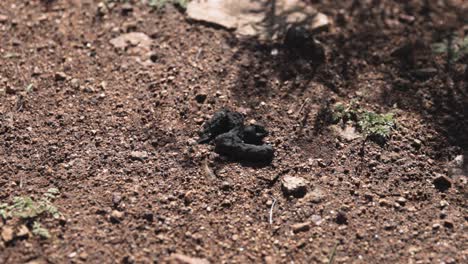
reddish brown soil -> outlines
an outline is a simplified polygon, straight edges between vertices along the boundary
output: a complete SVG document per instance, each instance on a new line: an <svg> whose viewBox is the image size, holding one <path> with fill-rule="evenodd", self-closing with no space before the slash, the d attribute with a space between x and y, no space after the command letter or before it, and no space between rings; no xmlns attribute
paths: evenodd
<svg viewBox="0 0 468 264"><path fill-rule="evenodd" d="M440 174L450 177L447 165L468 146L468 92L463 63L454 64L448 75L445 70L445 59L428 53L427 45L439 40L440 33L449 24L462 36L468 10L464 1L447 1L453 5L435 4L424 6L423 1L353 1L310 1L334 20L331 30L318 36L327 49L327 61L312 77L309 68L296 66L281 50L278 56L270 55L273 46L250 40L238 40L227 30L187 21L183 13L171 7L155 13L137 1L132 14L122 15L119 5L103 18L96 17L97 1L58 0L47 6L41 1L2 0L0 4L0 14L8 17L0 25L0 133L0 200L11 203L13 197L23 195L38 197L51 187L57 187L61 194L54 203L64 215L62 221L44 217L41 221L53 236L46 241L32 236L0 244L0 263L22 263L34 260L38 263L162 263L173 253L208 259L212 263L327 263L336 243L336 263L467 263L468 254L466 177L451 178L452 186L444 193L434 188L433 178ZM213 147L194 144L201 124L223 106L246 113L247 118L265 124L272 134L266 139L277 149L272 165L262 167L226 161L212 152ZM329 102L349 102L354 99L364 108L380 112L395 111L397 127L387 145L383 147L368 141L361 156L362 140L342 141L318 121L318 112ZM152 37L155 63L142 65L123 52L116 51L108 41L128 30L142 32ZM276 178L286 174L303 177L309 181L309 195L301 199L285 197ZM413 78L411 70L429 67L437 69L436 75L424 80ZM423 45L399 56L391 56L393 51L418 39ZM310 230L293 234L292 225L312 221ZM148 157L142 160L130 159L131 151L147 151ZM121 221L110 221L113 209L124 213ZM210 178L203 163L206 158L217 178ZM273 199L277 200L273 213L273 224L269 225L269 213ZM203 103L197 103L195 95L206 92L208 99ZM56 72L65 72L66 80L55 80ZM12 224L0 220L0 228ZM319 216L322 220L319 226L313 223ZM31 82L33 91L24 91Z"/></svg>

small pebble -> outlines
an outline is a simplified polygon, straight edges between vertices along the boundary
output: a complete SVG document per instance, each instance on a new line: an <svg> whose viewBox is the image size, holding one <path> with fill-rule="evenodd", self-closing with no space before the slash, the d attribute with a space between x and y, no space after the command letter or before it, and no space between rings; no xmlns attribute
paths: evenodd
<svg viewBox="0 0 468 264"><path fill-rule="evenodd" d="M55 81L65 81L67 79L67 75L63 72L56 72L55 75Z"/></svg>
<svg viewBox="0 0 468 264"><path fill-rule="evenodd" d="M291 227L294 233L304 232L310 230L310 222L306 222L302 223L297 223L292 225Z"/></svg>

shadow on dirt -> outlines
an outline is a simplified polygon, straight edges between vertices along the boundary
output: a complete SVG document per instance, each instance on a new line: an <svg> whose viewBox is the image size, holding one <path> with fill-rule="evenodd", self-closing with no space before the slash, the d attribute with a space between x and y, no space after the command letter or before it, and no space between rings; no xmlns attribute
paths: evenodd
<svg viewBox="0 0 468 264"><path fill-rule="evenodd" d="M371 102L383 108L390 109L396 104L399 109L416 113L424 118L425 122L442 134L443 138L438 138L440 149L456 146L455 154L468 149L468 84L464 76L463 63L454 64L449 75L445 71L446 65L431 52L430 45L438 40L436 36L446 27L435 31L432 22L443 16L453 17L455 21L451 28L460 30L465 22L463 13L448 6L434 6L428 1L389 2L377 1L366 3L355 1L322 1L314 5L319 10L329 10L331 5L335 6L336 13L328 16L336 18L337 32L315 34L306 38L298 38L300 42L307 38L320 41L326 57L323 62L312 59L288 44L286 35L275 42L262 42L255 39L231 39L229 44L239 49L231 59L241 64L237 74L237 85L233 86L232 93L236 100L253 108L262 101L280 100L298 104L305 97L314 99L312 103L318 103L320 108L326 108L335 97L340 97L346 101L353 97L357 87L362 86L358 77L368 72L377 73L370 80L381 82L373 94L373 98L363 98L364 101ZM308 118L315 118L314 125L317 134L323 124L319 114L311 114ZM274 10L270 10L270 20L275 20L282 15L273 16ZM319 85L326 87L326 91L317 91ZM296 26L283 24L286 29ZM339 10L347 10L344 14Z"/></svg>

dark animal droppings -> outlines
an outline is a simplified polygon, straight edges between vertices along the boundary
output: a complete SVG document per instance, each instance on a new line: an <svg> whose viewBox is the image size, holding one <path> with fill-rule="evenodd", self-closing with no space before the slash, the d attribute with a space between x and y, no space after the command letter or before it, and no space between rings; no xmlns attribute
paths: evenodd
<svg viewBox="0 0 468 264"><path fill-rule="evenodd" d="M229 157L233 159L254 162L269 162L273 159L274 153L273 147L271 145L263 143L263 138L267 136L268 132L263 126L257 125L251 125L244 127L244 117L240 113L230 111L226 109L222 109L214 114L214 115L209 121L205 123L203 130L200 133L200 138L197 142L201 144L208 143L214 140L216 153Z"/></svg>

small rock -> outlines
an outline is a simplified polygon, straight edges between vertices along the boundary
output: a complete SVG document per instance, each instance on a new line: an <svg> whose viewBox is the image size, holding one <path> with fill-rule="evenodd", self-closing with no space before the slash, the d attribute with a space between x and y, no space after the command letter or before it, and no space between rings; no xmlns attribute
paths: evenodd
<svg viewBox="0 0 468 264"><path fill-rule="evenodd" d="M98 88L102 90L106 90L107 86L107 82L106 81L102 81L98 86Z"/></svg>
<svg viewBox="0 0 468 264"><path fill-rule="evenodd" d="M86 260L88 258L88 254L86 252L82 252L77 256L82 260Z"/></svg>
<svg viewBox="0 0 468 264"><path fill-rule="evenodd" d="M40 67L35 66L33 69L32 77L33 76L37 76L41 75L42 72L41 71L39 68Z"/></svg>
<svg viewBox="0 0 468 264"><path fill-rule="evenodd" d="M442 210L441 211L439 215L439 218L442 219L443 219L447 218L448 214L446 210L444 209Z"/></svg>
<svg viewBox="0 0 468 264"><path fill-rule="evenodd" d="M7 85L5 89L6 94L8 94L13 95L17 93L16 89L15 89L9 85Z"/></svg>
<svg viewBox="0 0 468 264"><path fill-rule="evenodd" d="M149 53L151 51L152 39L144 33L138 32L130 32L132 33L127 33L120 36L111 40L110 39L110 44L116 48L124 50L128 53L132 55L141 55Z"/></svg>
<svg viewBox="0 0 468 264"><path fill-rule="evenodd" d="M187 205L191 204L195 199L195 196L197 194L193 191L189 191L184 194L184 203Z"/></svg>
<svg viewBox="0 0 468 264"><path fill-rule="evenodd" d="M307 191L307 189L306 180L300 177L288 176L284 176L282 180L282 188L283 192L287 195L292 195L295 197L299 198L304 197Z"/></svg>
<svg viewBox="0 0 468 264"><path fill-rule="evenodd" d="M378 202L380 206L387 207L391 207L392 205L392 203L391 202L387 200L382 198L381 200L380 198Z"/></svg>
<svg viewBox="0 0 468 264"><path fill-rule="evenodd" d="M154 214L151 212L145 212L142 217L148 222L150 222L150 223L154 221Z"/></svg>
<svg viewBox="0 0 468 264"><path fill-rule="evenodd" d="M50 262L43 260L45 259L39 258L35 259L34 259L27 262L24 264L46 264Z"/></svg>
<svg viewBox="0 0 468 264"><path fill-rule="evenodd" d="M366 232L363 230L357 230L356 233L356 238L359 239L364 239L366 236Z"/></svg>
<svg viewBox="0 0 468 264"><path fill-rule="evenodd" d="M113 206L116 207L118 207L120 203L122 200L122 195L118 193L114 193L112 197Z"/></svg>
<svg viewBox="0 0 468 264"><path fill-rule="evenodd" d="M465 161L465 159L464 155L459 155L455 157L455 159L448 164L448 170L449 176L450 176L454 178L458 178L463 175L468 175L468 162ZM468 72L468 67L467 70Z"/></svg>
<svg viewBox="0 0 468 264"><path fill-rule="evenodd" d="M436 189L440 191L440 192L444 192L448 190L451 186L452 185L451 181L448 177L439 174L435 179L434 177L433 183Z"/></svg>
<svg viewBox="0 0 468 264"><path fill-rule="evenodd" d="M397 200L397 203L403 206L406 204L407 200L403 197L399 197Z"/></svg>
<svg viewBox="0 0 468 264"><path fill-rule="evenodd" d="M131 255L128 255L124 257L122 261L123 264L133 264L137 261L135 261L135 257Z"/></svg>
<svg viewBox="0 0 468 264"><path fill-rule="evenodd" d="M232 188L232 184L228 181L223 181L221 184L221 189L225 191L227 191L231 189Z"/></svg>
<svg viewBox="0 0 468 264"><path fill-rule="evenodd" d="M55 75L55 81L65 81L67 79L67 75L63 72L56 72Z"/></svg>
<svg viewBox="0 0 468 264"><path fill-rule="evenodd" d="M420 149L422 144L422 141L418 139L413 139L413 141L411 145L415 148L418 149Z"/></svg>
<svg viewBox="0 0 468 264"><path fill-rule="evenodd" d="M21 225L18 229L18 230L16 234L17 237L20 238L28 237L30 233L29 230L26 225Z"/></svg>
<svg viewBox="0 0 468 264"><path fill-rule="evenodd" d="M103 3L105 2L100 2L97 6L96 14L101 17L107 14L109 10L108 9L106 5L106 4Z"/></svg>
<svg viewBox="0 0 468 264"><path fill-rule="evenodd" d="M311 216L311 220L315 225L319 226L323 221L322 217L319 215L313 215Z"/></svg>
<svg viewBox="0 0 468 264"><path fill-rule="evenodd" d="M454 228L454 224L453 222L449 220L445 220L443 224L445 228L452 229Z"/></svg>
<svg viewBox="0 0 468 264"><path fill-rule="evenodd" d="M205 259L191 257L181 254L172 254L169 258L169 264L207 264L211 263L207 260Z"/></svg>
<svg viewBox="0 0 468 264"><path fill-rule="evenodd" d="M5 15L0 15L0 23L6 23L8 21L8 17Z"/></svg>
<svg viewBox="0 0 468 264"><path fill-rule="evenodd" d="M315 187L311 192L306 195L305 199L313 203L319 203L323 201L325 197L325 193L324 192L321 188L317 187Z"/></svg>
<svg viewBox="0 0 468 264"><path fill-rule="evenodd" d="M421 251L421 248L416 246L411 246L408 248L408 252L411 254L415 254Z"/></svg>
<svg viewBox="0 0 468 264"><path fill-rule="evenodd" d="M221 206L224 207L229 207L233 204L232 203L229 199L226 199L222 201Z"/></svg>
<svg viewBox="0 0 468 264"><path fill-rule="evenodd" d="M206 93L199 93L195 96L195 101L196 99L197 103L201 104L204 103L205 99L206 101L207 95Z"/></svg>
<svg viewBox="0 0 468 264"><path fill-rule="evenodd" d="M345 141L350 142L361 137L361 135L357 132L355 127L350 125L347 125L343 128L339 126L335 125L333 126L331 126L331 128L339 137Z"/></svg>
<svg viewBox="0 0 468 264"><path fill-rule="evenodd" d="M271 50L270 54L273 56L277 56L279 52L278 49L275 48Z"/></svg>
<svg viewBox="0 0 468 264"><path fill-rule="evenodd" d="M204 123L204 119L200 117L201 118L194 118L195 123L199 125L203 124Z"/></svg>
<svg viewBox="0 0 468 264"><path fill-rule="evenodd" d="M310 230L310 222L305 222L303 223L297 223L292 225L291 227L294 233L305 232L309 230Z"/></svg>
<svg viewBox="0 0 468 264"><path fill-rule="evenodd" d="M79 79L73 78L70 82L70 84L73 89L78 90L80 87L80 83Z"/></svg>
<svg viewBox="0 0 468 264"><path fill-rule="evenodd" d="M122 5L121 10L122 15L128 15L133 12L133 7L130 3L126 3Z"/></svg>
<svg viewBox="0 0 468 264"><path fill-rule="evenodd" d="M348 224L348 220L346 216L343 212L339 212L336 217L335 222L340 225L344 225Z"/></svg>
<svg viewBox="0 0 468 264"><path fill-rule="evenodd" d="M145 151L132 151L130 154L130 158L133 160L140 160L142 161L148 158L148 153Z"/></svg>
<svg viewBox="0 0 468 264"><path fill-rule="evenodd" d="M151 53L149 57L151 62L156 63L157 63L160 58L160 55L157 53Z"/></svg>
<svg viewBox="0 0 468 264"><path fill-rule="evenodd" d="M8 243L8 242L12 241L14 237L13 234L14 232L12 227L8 226L4 226L2 229L1 236L4 242Z"/></svg>
<svg viewBox="0 0 468 264"><path fill-rule="evenodd" d="M276 261L274 257L270 256L265 256L264 260L265 264L276 264Z"/></svg>
<svg viewBox="0 0 468 264"><path fill-rule="evenodd" d="M443 208L447 207L449 204L446 200L441 200L440 203L440 207Z"/></svg>
<svg viewBox="0 0 468 264"><path fill-rule="evenodd" d="M110 217L110 221L113 223L118 223L123 219L124 215L124 213L120 211L116 210L113 210L111 213Z"/></svg>
<svg viewBox="0 0 468 264"><path fill-rule="evenodd" d="M384 229L388 231L392 230L396 228L396 225L394 223L390 222L385 222L384 225Z"/></svg>
<svg viewBox="0 0 468 264"><path fill-rule="evenodd" d="M453 163L454 165L458 167L462 168L464 163L464 156L462 155L458 155L454 158Z"/></svg>

